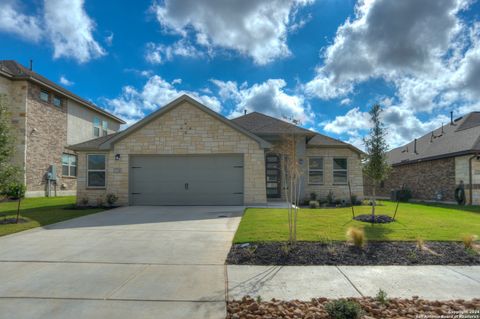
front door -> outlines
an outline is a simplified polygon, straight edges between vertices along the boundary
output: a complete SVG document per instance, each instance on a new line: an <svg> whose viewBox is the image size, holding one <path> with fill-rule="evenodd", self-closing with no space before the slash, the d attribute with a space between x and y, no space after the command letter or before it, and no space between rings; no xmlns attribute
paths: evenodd
<svg viewBox="0 0 480 319"><path fill-rule="evenodd" d="M267 198L281 198L281 175L280 158L278 155L268 154L265 161L266 163L266 190Z"/></svg>

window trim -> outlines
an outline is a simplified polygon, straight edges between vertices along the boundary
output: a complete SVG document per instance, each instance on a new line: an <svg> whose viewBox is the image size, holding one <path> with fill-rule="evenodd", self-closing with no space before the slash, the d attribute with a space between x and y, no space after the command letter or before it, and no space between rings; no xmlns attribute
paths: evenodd
<svg viewBox="0 0 480 319"><path fill-rule="evenodd" d="M102 120L101 123L101 130L102 136L107 136L108 134L108 121L104 120Z"/></svg>
<svg viewBox="0 0 480 319"><path fill-rule="evenodd" d="M50 99L50 93L48 91L41 89L39 95L39 99L44 102L47 103L49 103ZM46 100L42 98L42 94L46 94Z"/></svg>
<svg viewBox="0 0 480 319"><path fill-rule="evenodd" d="M349 177L349 170L348 157L334 157L332 160L332 179L333 185L348 185ZM343 159L346 161L347 167L346 169L335 169L334 165L335 159ZM346 181L345 183L335 182L335 172L346 172Z"/></svg>
<svg viewBox="0 0 480 319"><path fill-rule="evenodd" d="M63 103L63 99L60 97L56 95L53 95L52 102L53 105L60 108L61 106L62 108ZM59 105L57 105L55 104L55 100L58 100L59 101Z"/></svg>
<svg viewBox="0 0 480 319"><path fill-rule="evenodd" d="M323 156L312 156L308 157L308 184L311 185L324 185L325 181L325 160ZM313 172L317 172L321 171L322 173L322 182L320 183L314 183L310 181L310 174L311 170ZM312 169L310 167L310 159L322 159L322 168Z"/></svg>
<svg viewBox="0 0 480 319"><path fill-rule="evenodd" d="M78 174L78 156L75 154L66 153L62 153L62 177L73 178L77 178ZM63 156L65 155L69 156L69 158L68 165L64 165L63 162ZM64 175L63 172L63 166L67 166L68 168L68 175ZM75 175L71 175L71 167L75 167L76 169L76 173ZM71 157L75 157L75 165L72 165L71 161Z"/></svg>
<svg viewBox="0 0 480 319"><path fill-rule="evenodd" d="M93 118L93 137L95 138L97 137L101 137L101 133L102 129L101 124L102 123L99 117L95 116ZM95 134L95 129L98 128L98 135ZM99 123L96 123L97 122Z"/></svg>
<svg viewBox="0 0 480 319"><path fill-rule="evenodd" d="M90 153L86 155L86 181L87 179L86 188L89 189L106 189L107 183L107 154L105 153ZM104 186L90 186L89 182L89 172L104 172L105 174ZM97 155L103 156L105 160L105 168L103 169L89 169L89 156L99 156Z"/></svg>

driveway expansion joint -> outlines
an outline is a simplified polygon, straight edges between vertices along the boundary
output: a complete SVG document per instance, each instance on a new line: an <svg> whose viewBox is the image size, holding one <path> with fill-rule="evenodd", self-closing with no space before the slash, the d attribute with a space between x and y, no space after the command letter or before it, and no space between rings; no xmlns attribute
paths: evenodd
<svg viewBox="0 0 480 319"><path fill-rule="evenodd" d="M335 266L338 270L352 286L360 295L362 297L364 297L364 295L356 286L345 273L341 270L339 266Z"/></svg>

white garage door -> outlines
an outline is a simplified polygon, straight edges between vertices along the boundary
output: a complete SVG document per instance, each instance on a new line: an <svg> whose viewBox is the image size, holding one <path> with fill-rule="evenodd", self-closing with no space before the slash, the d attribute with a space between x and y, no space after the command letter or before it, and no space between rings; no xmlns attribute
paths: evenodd
<svg viewBox="0 0 480 319"><path fill-rule="evenodd" d="M243 154L227 155L217 155L153 156L130 156L130 205L243 205L243 178L244 174L243 161Z"/></svg>

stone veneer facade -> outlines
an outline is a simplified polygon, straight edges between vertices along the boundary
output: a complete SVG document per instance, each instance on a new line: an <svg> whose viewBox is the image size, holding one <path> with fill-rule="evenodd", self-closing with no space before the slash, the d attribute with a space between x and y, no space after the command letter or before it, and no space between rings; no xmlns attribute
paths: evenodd
<svg viewBox="0 0 480 319"><path fill-rule="evenodd" d="M352 195L356 195L358 199L363 199L364 195L363 182L363 178L360 154L347 148L334 148L312 147L307 147L305 154L306 158L304 162L305 170L304 180L305 180L304 196L309 197L312 192L316 193L318 199L325 200L329 192L332 191L336 199L344 200L348 201L350 197L349 192L348 185L333 183L333 158L347 158L347 176L351 186ZM324 182L322 185L308 184L308 157L322 157L324 164L323 170L324 174Z"/></svg>
<svg viewBox="0 0 480 319"><path fill-rule="evenodd" d="M189 154L225 154L240 153L244 154L244 204L266 203L264 149L259 146L258 142L222 122L195 106L187 102L184 102L143 126L115 143L112 150L107 153L107 177L105 189L88 189L86 175L87 171L86 162L87 154L94 154L102 152L79 152L78 163L78 175L77 198L78 204L82 205L83 199L87 198L90 204L95 204L109 193L113 193L119 197L118 205L129 205L129 155L163 154L167 155L176 154L180 155ZM115 160L115 154L120 154L120 160Z"/></svg>

